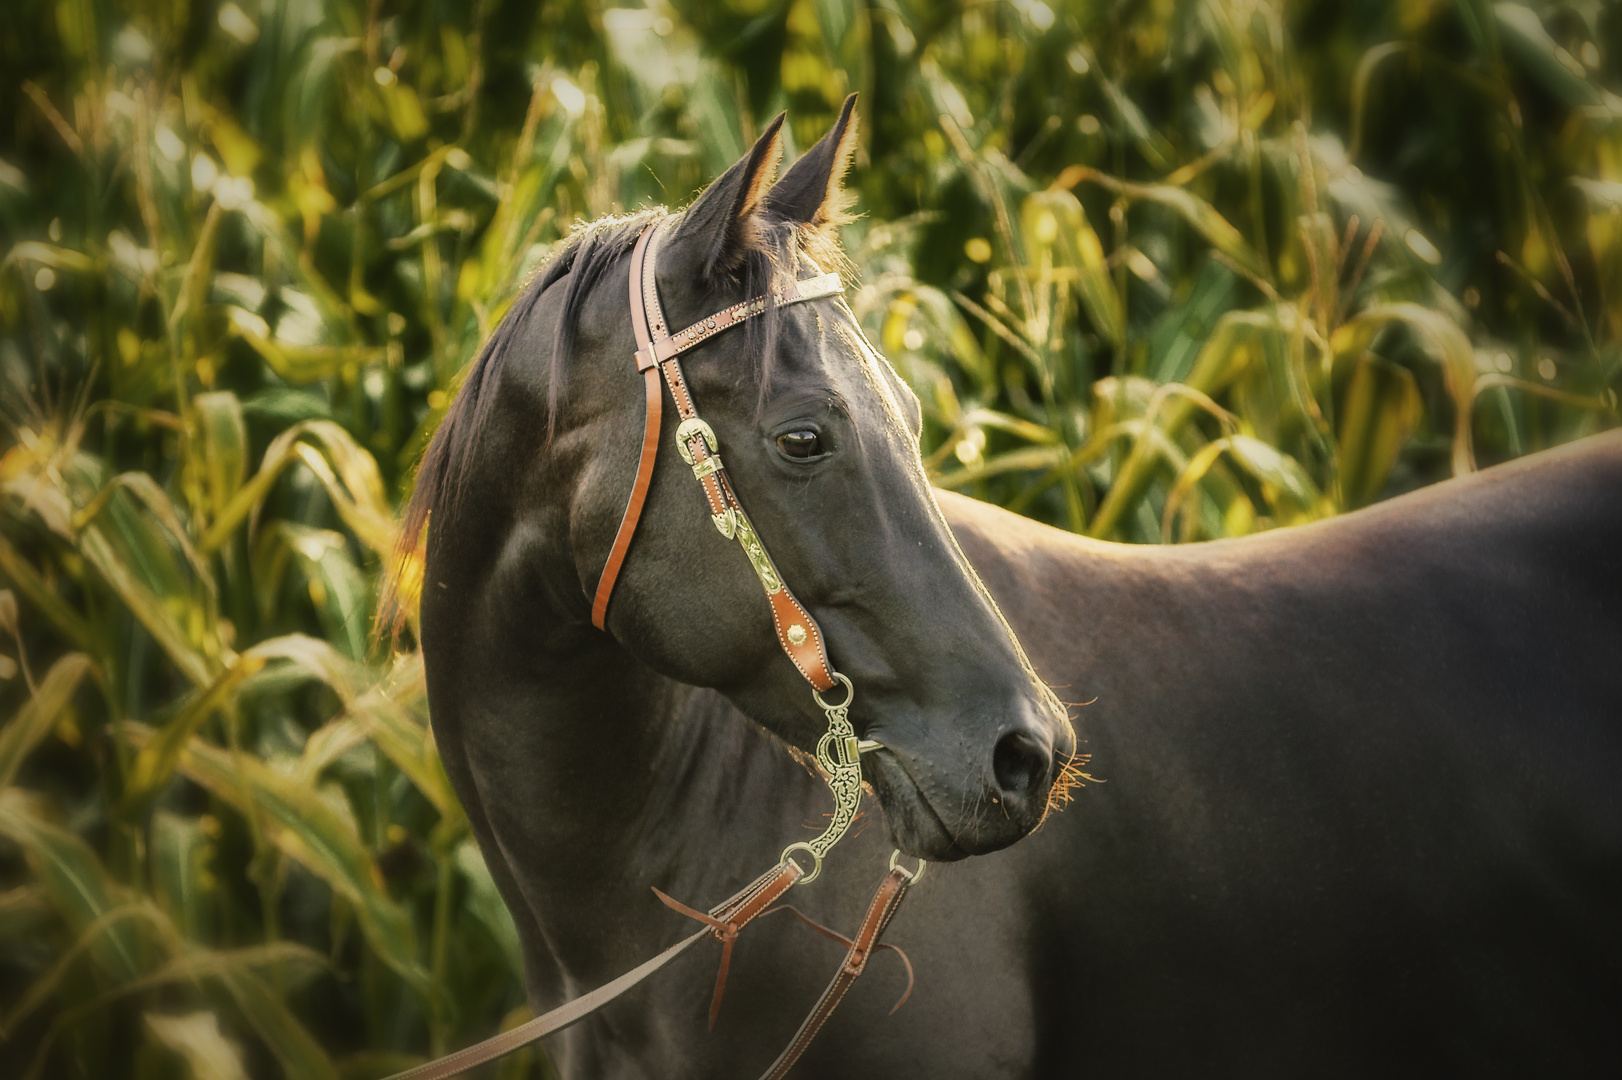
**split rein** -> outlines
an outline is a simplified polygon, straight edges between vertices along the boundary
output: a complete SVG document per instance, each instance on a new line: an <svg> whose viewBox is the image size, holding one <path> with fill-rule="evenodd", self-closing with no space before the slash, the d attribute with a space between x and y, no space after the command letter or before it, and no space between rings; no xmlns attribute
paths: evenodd
<svg viewBox="0 0 1622 1080"><path fill-rule="evenodd" d="M608 983L518 1027L453 1054L399 1074L389 1080L443 1080L507 1054L581 1020L647 978L705 936L721 941L722 952L708 1019L712 1029L718 1014L735 940L745 925L762 915L786 909L811 928L848 946L847 956L788 1045L761 1078L780 1080L801 1056L879 947L895 950L907 967L908 987L895 1009L912 993L912 968L902 951L879 940L911 886L924 874L925 862L912 872L898 865L899 851L892 854L889 870L877 890L854 937L848 938L813 922L789 905L772 906L795 884L808 884L820 874L823 859L852 825L861 801L860 752L879 745L858 740L848 717L855 687L831 666L819 625L785 584L745 512L721 460L715 432L699 417L680 365L679 355L723 331L767 311L768 297L755 297L721 310L673 334L668 331L654 280L658 248L673 219L665 218L646 227L635 242L629 275L630 305L637 350L633 358L644 379L646 420L639 466L630 497L593 599L592 624L603 630L610 597L641 516L657 457L666 387L680 416L675 435L677 450L700 484L718 532L740 544L766 593L778 642L812 689L813 698L829 723L815 754L836 803L832 820L816 839L789 844L775 866L728 899L702 913L653 889L663 903L705 927ZM840 276L830 273L790 282L775 295L778 306L840 295ZM822 695L842 686L844 699L832 705ZM809 871L794 857L800 852L809 857Z"/></svg>

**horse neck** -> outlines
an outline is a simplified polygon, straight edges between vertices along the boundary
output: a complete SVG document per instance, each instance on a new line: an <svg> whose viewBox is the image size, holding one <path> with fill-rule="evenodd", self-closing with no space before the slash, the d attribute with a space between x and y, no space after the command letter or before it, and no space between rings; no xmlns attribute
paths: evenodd
<svg viewBox="0 0 1622 1080"><path fill-rule="evenodd" d="M784 751L716 693L666 679L637 661L606 636L517 605L500 585L485 588L480 604L424 606L424 632L435 637L429 680L436 737L489 860L502 859L558 960L579 979L624 960L625 927L665 925L649 916L650 884L704 907L769 865L815 801L810 778ZM623 928L615 942L600 941L604 925Z"/></svg>

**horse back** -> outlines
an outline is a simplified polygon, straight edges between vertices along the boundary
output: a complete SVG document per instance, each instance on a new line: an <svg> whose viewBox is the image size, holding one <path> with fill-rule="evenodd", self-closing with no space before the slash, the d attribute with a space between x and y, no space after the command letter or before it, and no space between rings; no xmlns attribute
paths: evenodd
<svg viewBox="0 0 1622 1080"><path fill-rule="evenodd" d="M1074 710L1093 785L1015 852L1030 896L1034 962L1046 987L1050 1053L1063 1056L1079 1034L1089 1063L1135 1075L1407 1072L1600 1072L1622 1047L1616 1021L1622 993L1622 722L1622 439L1611 435L1451 482L1321 524L1239 540L1165 549L1093 544L947 500L960 539L1043 673Z"/></svg>

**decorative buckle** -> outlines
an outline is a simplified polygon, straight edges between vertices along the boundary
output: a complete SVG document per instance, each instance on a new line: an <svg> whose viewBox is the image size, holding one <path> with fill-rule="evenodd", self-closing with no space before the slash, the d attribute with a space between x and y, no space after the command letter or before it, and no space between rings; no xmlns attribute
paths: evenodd
<svg viewBox="0 0 1622 1080"><path fill-rule="evenodd" d="M688 444L695 435L702 435L705 442L712 453L718 452L718 440L712 428L703 420L697 417L684 420L677 428L675 436L678 452L685 463L691 466L695 464L694 456Z"/></svg>

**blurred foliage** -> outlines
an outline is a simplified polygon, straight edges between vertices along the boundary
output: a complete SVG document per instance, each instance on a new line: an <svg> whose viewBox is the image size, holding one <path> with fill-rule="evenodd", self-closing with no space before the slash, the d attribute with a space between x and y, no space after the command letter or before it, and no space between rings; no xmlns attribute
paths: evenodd
<svg viewBox="0 0 1622 1080"><path fill-rule="evenodd" d="M0 1055L10 1076L375 1077L525 1019L516 936L440 767L426 720L420 657L368 650L376 581L411 468L471 357L524 278L576 220L655 201L678 205L743 152L765 119L788 108L791 151L819 137L849 89L863 92L854 308L925 403L924 453L937 481L1076 531L1138 542L1230 536L1315 518L1614 424L1622 330L1622 8L1600 3L1152 1L1105 3L753 0L648 4L266 0L10 0L0 18L0 409L0 707ZM490 1074L549 1075L544 1055L526 1051Z"/></svg>

